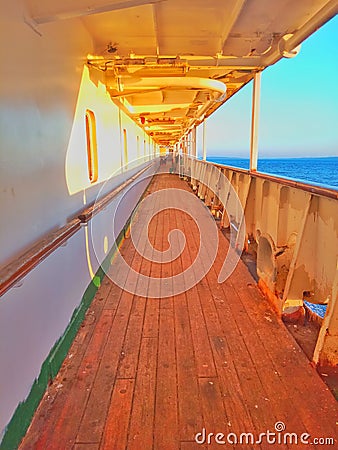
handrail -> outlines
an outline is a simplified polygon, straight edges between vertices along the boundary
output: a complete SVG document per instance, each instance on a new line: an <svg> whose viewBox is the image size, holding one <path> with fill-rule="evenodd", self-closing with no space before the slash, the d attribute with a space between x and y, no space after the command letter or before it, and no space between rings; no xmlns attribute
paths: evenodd
<svg viewBox="0 0 338 450"><path fill-rule="evenodd" d="M224 168L232 170L241 173L249 175L256 178L267 179L265 180L276 182L283 185L300 189L309 192L313 194L335 199L338 199L338 191L334 189L311 185L311 184L293 180L273 175L267 174L261 172L253 171L235 167L223 165L218 163L213 163L212 161L208 161L198 160L200 162L208 164L212 164L220 169Z"/></svg>
<svg viewBox="0 0 338 450"><path fill-rule="evenodd" d="M338 191L324 187L316 186L306 183L299 181L295 181L284 178L278 177L279 176L270 175L258 172L253 172L249 171L249 174L254 177L276 182L283 185L300 189L304 191L309 192L313 194L335 199L338 199Z"/></svg>
<svg viewBox="0 0 338 450"><path fill-rule="evenodd" d="M95 202L95 203L78 215L78 217L82 223L86 223L95 215L107 206L113 199L117 195L126 187L132 183L155 163L153 162L148 165L133 176L131 177L116 188L101 199Z"/></svg>
<svg viewBox="0 0 338 450"><path fill-rule="evenodd" d="M76 218L61 228L47 235L42 239L37 242L34 246L0 271L0 296L1 296L18 282L43 260L69 239L74 234L80 229L81 225L80 219Z"/></svg>
<svg viewBox="0 0 338 450"><path fill-rule="evenodd" d="M111 202L115 196L119 193L126 187L135 181L138 177L152 166L154 163L153 161L144 168L124 182L91 206L87 208L75 218L60 228L46 235L41 239L31 248L5 267L0 272L0 297L12 287L16 284L41 262L62 245L73 235L80 229L82 224L88 222L96 214Z"/></svg>

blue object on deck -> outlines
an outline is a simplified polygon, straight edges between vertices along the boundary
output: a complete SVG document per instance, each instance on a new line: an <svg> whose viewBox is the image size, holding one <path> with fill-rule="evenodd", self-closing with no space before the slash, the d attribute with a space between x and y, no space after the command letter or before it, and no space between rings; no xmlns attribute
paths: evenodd
<svg viewBox="0 0 338 450"><path fill-rule="evenodd" d="M319 317L324 318L326 312L327 306L328 305L310 303L306 301L304 301L304 305L311 311L319 316Z"/></svg>

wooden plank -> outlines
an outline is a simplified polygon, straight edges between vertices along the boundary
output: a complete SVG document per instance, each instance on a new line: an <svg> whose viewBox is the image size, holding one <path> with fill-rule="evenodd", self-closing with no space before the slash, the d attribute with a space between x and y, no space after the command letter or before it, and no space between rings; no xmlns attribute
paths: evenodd
<svg viewBox="0 0 338 450"><path fill-rule="evenodd" d="M164 263L160 265L162 266L158 269L158 273L154 272L154 266L156 269L156 263L152 263L152 272L153 276L159 276L161 279L161 294L160 292L161 297L159 302L160 308L166 308L173 309L173 302L172 297L165 297L165 295L168 295L168 290L172 288L172 273L171 262L169 263ZM164 218L165 220L164 214L166 213L161 213L161 219L159 222L159 230L161 230L161 235L158 233L162 238L162 234L167 236L168 229L165 227ZM161 248L163 252L163 246L162 248L163 243L161 243ZM164 280L168 277L168 281Z"/></svg>
<svg viewBox="0 0 338 450"><path fill-rule="evenodd" d="M114 283L112 283L112 285L109 294L106 298L104 306L104 309L109 309L115 311L117 310L119 303L120 302L122 293L122 289Z"/></svg>
<svg viewBox="0 0 338 450"><path fill-rule="evenodd" d="M177 393L177 379L176 374L177 370L176 363L174 319L173 312L169 309L160 309L160 321L159 336L158 359L155 412L154 437L154 450L176 450L179 448L178 432L178 416Z"/></svg>
<svg viewBox="0 0 338 450"><path fill-rule="evenodd" d="M196 442L186 441L182 441L180 444L180 450L207 450L207 446L200 444L199 444Z"/></svg>
<svg viewBox="0 0 338 450"><path fill-rule="evenodd" d="M123 345L121 352L121 357L119 363L117 377L120 378L135 378L137 368L141 339L145 306L146 301L144 297L140 297L134 296L133 299L132 308Z"/></svg>
<svg viewBox="0 0 338 450"><path fill-rule="evenodd" d="M216 376L216 371L214 359L210 343L202 307L198 289L195 287L186 292L191 327L192 337L196 361L197 373L199 377L212 377Z"/></svg>
<svg viewBox="0 0 338 450"><path fill-rule="evenodd" d="M118 379L115 384L110 404L108 415L106 420L102 443L100 447L103 450L120 450L126 448L130 415L135 381L131 379Z"/></svg>
<svg viewBox="0 0 338 450"><path fill-rule="evenodd" d="M199 378L199 383L200 393L203 411L203 415L206 433L206 434L213 433L214 435L221 432L224 433L227 429L228 418L224 406L221 392L218 380L217 378ZM219 449L219 444L212 438L208 444L208 449ZM196 431L202 433L202 429Z"/></svg>
<svg viewBox="0 0 338 450"><path fill-rule="evenodd" d="M148 298L146 301L146 308L143 327L143 331L142 335L146 338L149 337L157 337L159 328L159 299Z"/></svg>
<svg viewBox="0 0 338 450"><path fill-rule="evenodd" d="M208 334L202 309L198 290L196 286L195 286L185 292L186 296L190 321L191 332L196 364L198 377L212 377L216 376L216 371ZM182 255L183 267L190 267L197 253L197 247L195 239L190 239L189 242L188 251ZM191 230L191 221L187 220L187 217L182 214L177 214L177 223L184 232L185 236L190 236Z"/></svg>
<svg viewBox="0 0 338 450"><path fill-rule="evenodd" d="M219 319L212 299L210 293L208 297L204 296L203 308L206 319L209 334L218 375L223 397L226 401L226 410L228 414L228 423L231 430L241 432L253 428L254 422L259 430L262 425L262 416L256 412L257 398L262 397L261 386L257 384L259 381L255 375L251 360L248 356L242 338L233 327L232 323L227 320L227 329L225 333ZM248 406L247 395L254 401L254 415L258 416L255 421L251 417L252 412ZM251 379L255 384L255 390L252 386L243 391L242 384L248 383ZM240 373L238 368L243 366L243 370ZM229 338L232 333L233 339ZM244 380L240 378L244 375Z"/></svg>
<svg viewBox="0 0 338 450"><path fill-rule="evenodd" d="M83 415L76 440L78 442L99 442L101 439L107 414L109 407L111 394L113 390L118 366L121 356L122 348L133 300L133 296L127 292L123 292L121 300L108 336L107 342L101 360L95 382L91 390L86 409Z"/></svg>
<svg viewBox="0 0 338 450"><path fill-rule="evenodd" d="M257 373L263 383L267 394L266 401L277 420L282 421L287 425L289 431L296 432L299 436L306 431L306 430L299 416L294 416L295 406L289 396L282 381L279 376L276 363L272 360L270 355L266 350L264 343L270 340L275 340L275 337L270 333L264 333L262 341L257 331L260 327L261 323L256 323L246 311L239 296L235 291L230 284L223 285L223 290L227 292L228 304L236 318L239 330L246 338L250 343L248 350L253 361L254 361ZM220 311L225 306L222 305ZM278 397L275 395L278 391Z"/></svg>
<svg viewBox="0 0 338 450"><path fill-rule="evenodd" d="M171 257L169 262L164 262L164 259L162 259L161 269L162 287L161 295L160 308L164 308L173 309L173 297L163 297L168 294L168 290L172 291L173 287L173 270L172 255L172 251L170 250ZM159 246L162 252L169 249L169 243L168 239L170 231L174 228L174 223L173 219L174 217L173 210L166 208L161 214L161 220L158 225L161 232L158 234L158 238ZM166 200L168 197L168 191L164 190L167 187L165 183L163 183L162 188L164 188L162 194L162 202L167 206ZM165 281L166 277L169 280ZM163 287L164 283L166 285Z"/></svg>
<svg viewBox="0 0 338 450"><path fill-rule="evenodd" d="M146 298L146 307L143 326L142 337L158 337L159 319L159 298ZM145 276L150 277L154 276L156 272L155 265L149 259L143 258L141 266L141 271ZM150 242L155 242L155 237L157 234L159 217L157 215L152 222L152 227L148 230ZM158 205L158 201L154 205L154 210ZM149 290L149 281L147 284Z"/></svg>
<svg viewBox="0 0 338 450"><path fill-rule="evenodd" d="M106 300L109 296L111 290L114 285L113 283L107 275L106 274L102 281L100 287L96 293L96 294L93 300L92 305L97 302L103 302L103 306L104 305Z"/></svg>
<svg viewBox="0 0 338 450"><path fill-rule="evenodd" d="M203 425L201 403L200 404L198 381L196 366L189 319L189 315L185 295L181 294L180 296L176 296L174 301L175 319L176 352L177 360L178 401L179 421L179 437L181 441L193 439L195 434Z"/></svg>
<svg viewBox="0 0 338 450"><path fill-rule="evenodd" d="M159 298L147 298L146 303L144 319L143 325L142 336L146 338L149 337L158 337L159 321ZM158 267L155 268L155 264L149 260L145 258L143 258L141 266L141 271L145 276L152 277L156 274ZM152 226L148 232L150 242L155 242L155 236L157 235L158 223L159 218L157 214L152 222ZM158 206L158 202L154 204L154 209ZM149 281L146 286L149 290ZM156 295L160 295L157 292Z"/></svg>
<svg viewBox="0 0 338 450"><path fill-rule="evenodd" d="M149 239L152 244L154 249L161 250L162 248L162 237L163 219L163 215L164 214L160 213L155 215L152 221L153 226L149 228ZM161 272L162 268L160 263L155 262L152 260L150 264L150 278L161 278ZM160 287L154 287L148 284L148 297L153 298L160 298L161 293L160 291ZM156 192L159 188L159 180L156 176L154 180L154 186L153 188ZM154 211L157 211L158 206L160 206L159 202L159 198L157 195L156 200L154 207Z"/></svg>
<svg viewBox="0 0 338 450"><path fill-rule="evenodd" d="M156 378L157 360L158 342L157 338L143 338L141 344L140 355L134 394L131 416L128 442L127 446L128 450L152 449L153 445L154 424L155 404L155 396Z"/></svg>
<svg viewBox="0 0 338 450"><path fill-rule="evenodd" d="M78 443L74 445L73 450L98 450L100 449L100 445L97 443Z"/></svg>
<svg viewBox="0 0 338 450"><path fill-rule="evenodd" d="M233 365L231 373L238 375L239 384L234 376L234 384L241 393L242 401L246 406L242 411L248 410L255 429L259 431L272 428L278 417L275 417L265 399L268 398L265 386L257 372L255 361L248 350L248 343L243 337L238 329L235 321L228 317L222 323L221 319L221 327L224 331L223 336L214 336L214 343L220 338L225 339L227 351L225 355L220 355L227 361L233 361ZM206 299L206 309L211 309L212 318L217 311L212 300ZM213 322L213 328L209 331L211 335L216 323ZM215 351L214 355L216 360L217 348L215 344ZM247 423L251 427L251 420ZM255 345L251 341L250 345ZM208 277L212 274L208 273ZM240 406L237 402L237 407ZM235 423L235 416L233 420Z"/></svg>
<svg viewBox="0 0 338 450"><path fill-rule="evenodd" d="M175 296L174 301L176 349L177 365L179 427L179 436L181 441L185 441L192 440L196 432L203 427L202 411L199 394L198 377L198 373L196 365L189 313L187 303L186 294L184 293ZM172 264L174 268L173 273L181 273L191 265L189 251L183 251L180 256ZM182 215L181 211L177 211L172 210L170 216L170 223L178 229L182 230L187 237L187 230L184 228Z"/></svg>
<svg viewBox="0 0 338 450"><path fill-rule="evenodd" d="M122 293L122 288L114 283L114 273L118 272L119 273L124 269L120 266L117 261L115 257L108 271L107 277L112 280L112 285L109 294L106 299L104 307L106 309L111 309L116 310L120 301ZM127 261L130 265L135 255L135 249L130 239L124 239L123 244L119 249L121 256ZM125 283L128 275L128 270L124 274L124 281L122 281L122 286Z"/></svg>
<svg viewBox="0 0 338 450"><path fill-rule="evenodd" d="M228 418L227 425L230 431L238 433L244 432L247 430L254 431L255 429L246 400L241 387L241 381L238 374L229 348L225 338L214 336L213 339L213 346L219 382Z"/></svg>
<svg viewBox="0 0 338 450"><path fill-rule="evenodd" d="M215 305L214 298L224 298L224 294L220 285L218 283L214 265L197 286L202 303L204 316L207 324L209 338L211 342L218 373L222 379L223 395L228 397L229 393L227 388L226 379L223 367L225 362L237 360L240 354L240 361L236 361L235 367L230 368L227 375L231 374L233 384L240 393L240 397L235 398L235 403L229 405L229 410L235 411L238 407L241 414L239 414L240 419L246 419L246 423L237 420L239 415L235 414L228 421L238 429L245 425L250 428L254 422L259 430L264 423L267 428L271 421L271 414L267 413L264 401L267 396L253 365L242 336L233 320L226 320L226 327L223 327ZM251 401L251 408L247 408L249 398ZM237 401L245 394L244 401ZM251 386L249 390L247 381L251 381ZM245 382L241 382L241 377L245 377ZM237 374L240 374L238 381ZM249 417L253 415L253 420Z"/></svg>
<svg viewBox="0 0 338 450"><path fill-rule="evenodd" d="M59 405L58 415L53 420L45 424L42 430L38 430L39 434L35 447L38 448L48 448L55 449L66 448L75 443L75 439L82 415L86 407L90 389L95 378L100 358L104 348L107 338L108 331L111 325L112 317L112 311L104 311L97 323L93 334L74 379L69 383L60 386L64 393L63 405Z"/></svg>

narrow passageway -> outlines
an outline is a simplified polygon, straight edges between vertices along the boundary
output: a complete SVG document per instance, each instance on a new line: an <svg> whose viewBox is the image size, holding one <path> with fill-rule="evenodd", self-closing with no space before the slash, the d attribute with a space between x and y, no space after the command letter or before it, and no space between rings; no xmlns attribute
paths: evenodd
<svg viewBox="0 0 338 450"><path fill-rule="evenodd" d="M112 263L110 277L120 282L124 290L106 277L101 285L59 373L48 389L20 449L59 449L92 450L96 449L185 450L223 447L236 448L296 448L295 442L284 445L285 433L294 433L300 448L307 448L315 438L336 437L336 403L332 395L261 293L241 259L230 277L222 283L218 283L218 276L228 250L228 243L222 233L218 231L218 251L214 264L198 283L188 289L189 276L179 279L183 286L174 285L179 292L170 297L172 278L193 265L198 256L200 239L198 225L189 214L177 209L168 208L154 215L147 230L154 250L166 255L162 261L144 257L134 249L146 246L139 233L125 239L120 250L128 265L145 276L135 280L132 271L116 272L122 269ZM160 189L178 189L189 191L188 185L174 174L161 174L154 177L147 190L146 197ZM180 255L171 260L168 256L175 256L175 246L169 249L168 232L175 227L185 234L186 245ZM150 202L139 205L131 227L145 227ZM208 213L203 203L199 202L195 217L203 217ZM168 279L165 284L150 285L149 278ZM308 432L308 445L301 444L301 435ZM162 208L156 196L153 213ZM148 291L147 296L137 294Z"/></svg>

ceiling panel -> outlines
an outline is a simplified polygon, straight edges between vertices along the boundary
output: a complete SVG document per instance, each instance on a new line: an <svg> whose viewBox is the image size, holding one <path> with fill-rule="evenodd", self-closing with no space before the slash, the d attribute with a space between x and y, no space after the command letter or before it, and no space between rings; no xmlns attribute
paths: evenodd
<svg viewBox="0 0 338 450"><path fill-rule="evenodd" d="M209 55L214 55L221 51L224 33L226 33L226 28L227 20L237 2L236 0L232 0L228 1L224 9L224 1L216 0L205 2L196 1L192 7L191 1L186 1L172 0L174 1L157 3L154 7L159 33L159 48L161 53L173 55L180 54Z"/></svg>
<svg viewBox="0 0 338 450"><path fill-rule="evenodd" d="M149 133L153 130L155 138L158 142L170 140L169 130L175 125L180 132L171 134L174 141L196 124L211 114L254 77L255 73L278 61L285 51L288 57L293 49L281 46L281 39L287 33L297 32L298 36L288 41L288 47L295 46L329 18L333 15L338 2L333 0L195 0L165 0L144 4L143 0L129 0L129 8L125 8L127 2L121 2L122 9L88 16L81 18L94 40L97 55L89 62L106 73L109 90L115 101L121 100L123 106L128 106L131 117ZM227 84L227 93L221 92L211 86L206 89L194 81L188 86L176 82L181 77L211 78ZM314 15L325 6L325 14ZM109 42L114 48L112 52L107 51ZM299 35L302 39L295 44ZM121 93L121 79L124 89Z"/></svg>
<svg viewBox="0 0 338 450"><path fill-rule="evenodd" d="M127 56L131 52L141 55L155 55L157 47L156 34L154 26L153 13L153 9L151 5L146 5L105 13L97 14L85 17L82 19L89 32L93 37L97 53L101 54L105 52L110 41L117 49L117 54L121 56Z"/></svg>

